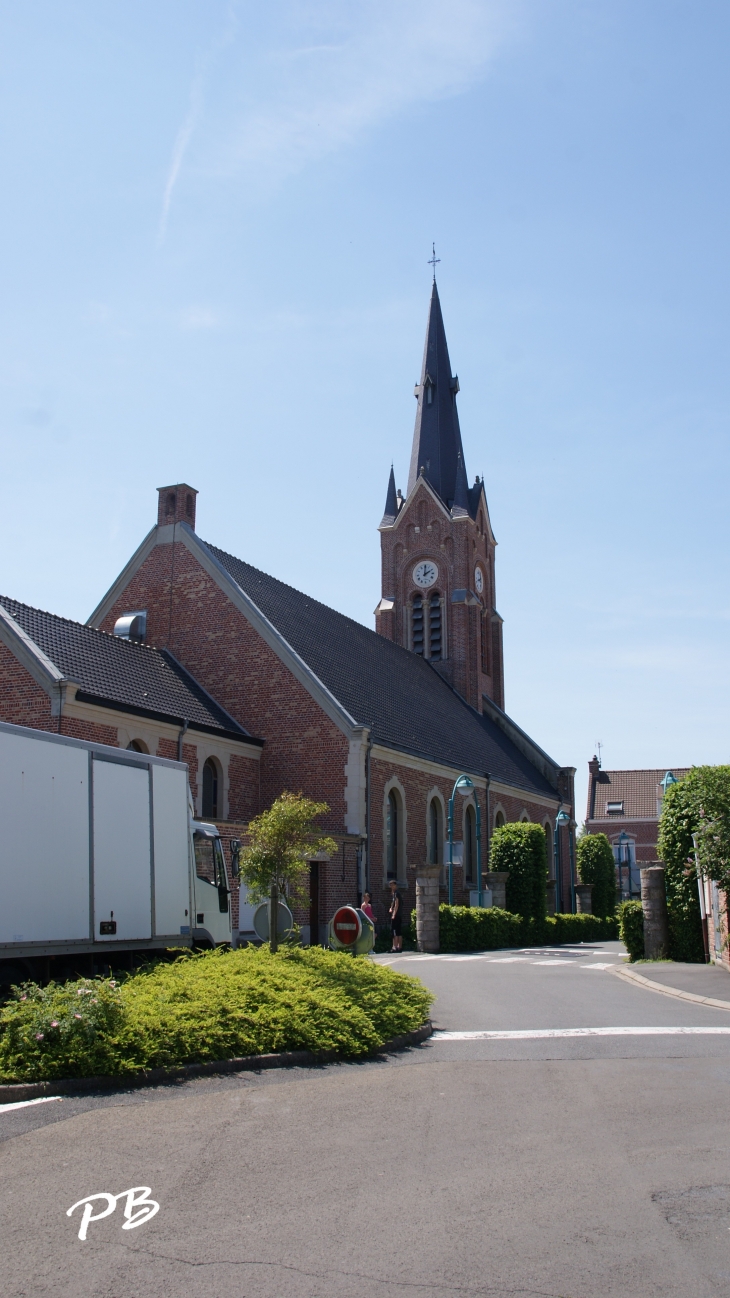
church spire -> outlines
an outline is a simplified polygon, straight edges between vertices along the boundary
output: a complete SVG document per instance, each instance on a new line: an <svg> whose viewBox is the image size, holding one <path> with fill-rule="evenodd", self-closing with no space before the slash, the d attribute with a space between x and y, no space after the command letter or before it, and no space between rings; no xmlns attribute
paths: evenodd
<svg viewBox="0 0 730 1298"><path fill-rule="evenodd" d="M384 515L380 526L392 526L398 513L398 509L395 480L393 466L391 465L390 473L387 491Z"/></svg>
<svg viewBox="0 0 730 1298"><path fill-rule="evenodd" d="M454 495L452 510L453 516L467 516L469 513L469 492L467 479L462 454L458 453Z"/></svg>
<svg viewBox="0 0 730 1298"><path fill-rule="evenodd" d="M458 377L452 376L437 286L434 278L421 376L415 392L418 402L407 491L408 496L415 486L422 467L426 480L450 510L455 501L458 462L461 457L465 481L466 475L456 402L456 395L459 389Z"/></svg>

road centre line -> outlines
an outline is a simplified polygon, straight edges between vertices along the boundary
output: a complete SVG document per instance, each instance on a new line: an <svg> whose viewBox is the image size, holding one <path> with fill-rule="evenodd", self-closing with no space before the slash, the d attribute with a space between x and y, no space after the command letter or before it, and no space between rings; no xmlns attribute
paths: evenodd
<svg viewBox="0 0 730 1298"><path fill-rule="evenodd" d="M61 1102L63 1097L59 1096L47 1096L29 1100L3 1104L0 1104L0 1113L25 1107L52 1102Z"/></svg>
<svg viewBox="0 0 730 1298"><path fill-rule="evenodd" d="M457 1031L435 1030L429 1041L436 1044L441 1042L569 1038L680 1035L730 1035L730 1027L714 1027L674 1026L660 1027L652 1026L638 1027L610 1027L485 1031Z"/></svg>

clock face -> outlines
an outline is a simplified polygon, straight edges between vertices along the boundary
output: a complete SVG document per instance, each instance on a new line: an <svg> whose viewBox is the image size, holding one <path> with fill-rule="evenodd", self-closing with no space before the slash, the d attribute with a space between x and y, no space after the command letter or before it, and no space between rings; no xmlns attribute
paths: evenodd
<svg viewBox="0 0 730 1298"><path fill-rule="evenodd" d="M477 593L482 594L484 583L483 573L481 567L477 566L475 569L475 588Z"/></svg>
<svg viewBox="0 0 730 1298"><path fill-rule="evenodd" d="M424 589L432 586L438 580L438 569L435 563L431 561L422 561L415 566L413 570L413 579L416 585Z"/></svg>

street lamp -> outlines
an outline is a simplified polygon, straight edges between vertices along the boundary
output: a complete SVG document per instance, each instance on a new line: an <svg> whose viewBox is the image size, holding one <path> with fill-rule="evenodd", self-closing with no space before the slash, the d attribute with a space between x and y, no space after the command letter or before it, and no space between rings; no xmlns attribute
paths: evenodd
<svg viewBox="0 0 730 1298"><path fill-rule="evenodd" d="M476 788L472 780L467 774L461 774L457 779L453 787L448 806L449 873L448 880L448 886L449 906L453 905L454 899L453 874L453 814L455 797L458 791L462 796L466 796ZM482 901L481 844L481 818L478 798L475 795L476 813L477 874L478 906L481 907Z"/></svg>
<svg viewBox="0 0 730 1298"><path fill-rule="evenodd" d="M556 886L556 909L557 913L563 913L562 909L563 901L560 865L559 832L563 826L570 823L570 816L561 808L556 816L554 834L554 863Z"/></svg>

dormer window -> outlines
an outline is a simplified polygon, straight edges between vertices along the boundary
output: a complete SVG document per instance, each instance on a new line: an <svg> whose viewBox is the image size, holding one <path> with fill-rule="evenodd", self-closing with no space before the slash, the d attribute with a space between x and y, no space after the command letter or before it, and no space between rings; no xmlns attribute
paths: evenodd
<svg viewBox="0 0 730 1298"><path fill-rule="evenodd" d="M623 814L624 810L624 805L623 801L611 801L606 803L606 810L608 814Z"/></svg>
<svg viewBox="0 0 730 1298"><path fill-rule="evenodd" d="M426 402L428 405L432 404L435 384L430 375L427 373L424 380L424 390Z"/></svg>

